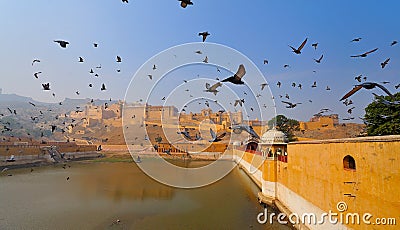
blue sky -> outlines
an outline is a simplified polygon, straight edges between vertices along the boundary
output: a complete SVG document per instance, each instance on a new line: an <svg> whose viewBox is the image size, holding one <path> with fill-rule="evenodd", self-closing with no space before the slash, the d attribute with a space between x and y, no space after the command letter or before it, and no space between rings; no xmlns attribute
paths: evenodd
<svg viewBox="0 0 400 230"><path fill-rule="evenodd" d="M363 90L351 97L355 107L353 115L346 114L347 108L338 100L357 83L353 78L360 74L367 76L369 81L389 81L387 88L393 93L397 91L393 86L400 83L400 44L390 47L392 40L400 40L399 15L396 11L400 5L397 1L267 1L193 0L194 5L183 9L176 0L150 1L138 0L123 4L120 0L98 1L91 0L51 1L0 1L0 27L2 31L0 38L0 80L0 85L4 93L14 93L47 102L57 102L66 98L123 98L128 85L136 72L147 60L165 49L182 44L202 41L197 33L208 30L211 34L206 41L231 47L246 55L263 73L276 100L277 112L301 120L307 120L322 108L330 108L341 117L363 116L365 107L373 98L371 92ZM278 95L290 94L290 101L304 103L296 108L288 110L283 105ZM308 42L301 55L294 54L287 45L298 47L307 36ZM364 59L352 59L350 55L359 54L374 48L380 49ZM56 39L63 39L70 42L68 49L62 49L52 41ZM51 93L41 90L41 83L51 82ZM321 54L325 55L320 65L316 64L312 58L319 58ZM380 63L390 57L390 63L382 70ZM99 73L98 79L89 74L90 67ZM303 84L302 90L290 86L293 82ZM32 76L35 71L43 71L38 80ZM351 43L352 38L363 37L359 43ZM316 41L320 44L315 51L310 45ZM107 90L100 92L101 83L106 83ZM122 56L122 63L116 63L116 55ZM185 79L195 78L196 74L190 76L176 76ZM252 82L251 76L246 75L243 81ZM32 60L37 58L42 61L32 66ZM78 56L84 57L85 63L78 63ZM310 86L316 80L318 87L313 90ZM99 48L93 48L92 42L99 42ZM280 89L275 86L277 81L283 82ZM263 59L269 59L269 64L263 65ZM228 70L236 71L237 67L232 65ZM187 71L177 71L177 73L190 75ZM233 87L239 94L243 89ZM289 64L291 68L283 68L283 64ZM88 87L89 82L93 84L93 89ZM327 85L332 91L325 91ZM102 69L94 69L101 64ZM56 98L50 95L54 91ZM115 69L122 69L119 74ZM169 94L160 90L161 94ZM372 90L380 94L380 90Z"/></svg>

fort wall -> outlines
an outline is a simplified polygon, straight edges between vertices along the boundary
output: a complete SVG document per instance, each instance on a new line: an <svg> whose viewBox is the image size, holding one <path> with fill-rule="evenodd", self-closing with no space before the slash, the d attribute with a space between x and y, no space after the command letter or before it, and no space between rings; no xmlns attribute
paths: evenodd
<svg viewBox="0 0 400 230"><path fill-rule="evenodd" d="M305 224L310 229L368 229L372 226L376 229L387 229L389 225L368 225L362 221L362 214L369 213L373 216L369 219L372 223L378 218L396 218L400 221L400 203L398 197L400 193L400 136L396 136L351 138L343 139L299 142L289 143L287 147L287 162L276 159L266 159L261 156L238 150L234 150L234 158L261 187L262 196L280 208L301 215L305 213L314 213L319 219L323 213L336 212L346 217L347 214L357 213L360 217L360 224L346 223L345 217L340 223L334 225L329 223L321 224ZM338 202L345 202L347 209L341 213L337 207ZM352 158L355 162L349 164L348 159Z"/></svg>

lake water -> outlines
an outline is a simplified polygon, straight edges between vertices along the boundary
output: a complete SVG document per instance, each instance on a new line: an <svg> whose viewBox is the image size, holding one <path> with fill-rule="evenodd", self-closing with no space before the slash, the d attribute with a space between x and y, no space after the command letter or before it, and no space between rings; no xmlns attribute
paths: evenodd
<svg viewBox="0 0 400 230"><path fill-rule="evenodd" d="M240 169L236 168L229 174L221 180L211 185L196 189L180 189L166 186L155 181L144 174L135 163L99 163L75 162L65 169L60 165L37 168L32 172L30 168L24 169L9 170L0 176L0 229L290 229L277 223L273 225L262 225L257 222L256 217L264 209L258 204L256 196L259 189ZM121 221L117 224L113 224L117 219ZM202 163L196 162L194 166ZM6 176L9 172L12 176Z"/></svg>

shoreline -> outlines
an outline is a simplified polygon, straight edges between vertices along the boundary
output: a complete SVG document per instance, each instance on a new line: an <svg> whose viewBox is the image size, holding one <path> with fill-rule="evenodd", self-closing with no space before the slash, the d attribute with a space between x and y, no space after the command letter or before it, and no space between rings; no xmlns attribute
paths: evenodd
<svg viewBox="0 0 400 230"><path fill-rule="evenodd" d="M62 161L57 162L49 161L48 159L44 158L29 160L17 160L13 162L0 162L0 174L2 173L1 171L5 169L9 170L25 168L40 167L55 165L59 165L71 162L94 163L108 163L125 162L129 163L131 162L135 163L133 158L129 151L123 152L115 151L117 152L90 152L68 153L68 157ZM160 157L166 160L191 161L215 161L219 159L204 155L190 155L190 157L180 155L176 155L160 154L156 152L146 152L136 154L143 159L150 158L158 158ZM221 158L223 159L218 160L230 160Z"/></svg>

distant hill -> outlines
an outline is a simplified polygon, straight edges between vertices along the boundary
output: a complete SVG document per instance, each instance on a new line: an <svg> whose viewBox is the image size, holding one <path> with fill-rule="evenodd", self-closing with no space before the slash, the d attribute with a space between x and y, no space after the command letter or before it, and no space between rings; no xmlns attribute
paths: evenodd
<svg viewBox="0 0 400 230"><path fill-rule="evenodd" d="M28 107L32 106L28 103L30 102L40 105L50 105L47 103L39 102L34 100L30 97L27 97L14 94L0 94L0 108L15 107L21 108L22 107Z"/></svg>

